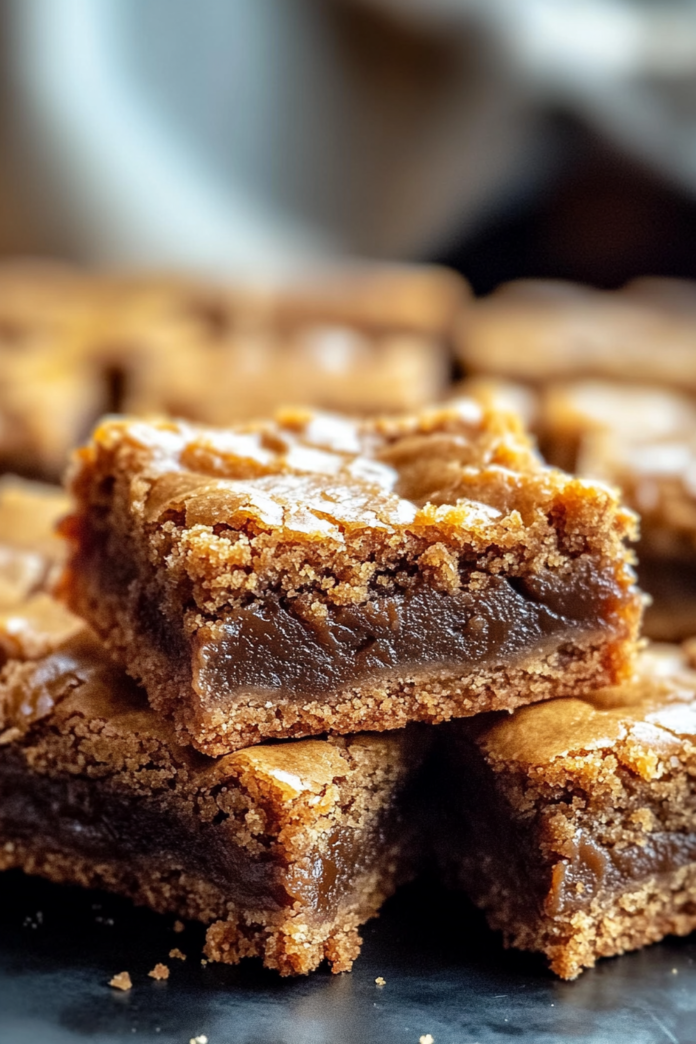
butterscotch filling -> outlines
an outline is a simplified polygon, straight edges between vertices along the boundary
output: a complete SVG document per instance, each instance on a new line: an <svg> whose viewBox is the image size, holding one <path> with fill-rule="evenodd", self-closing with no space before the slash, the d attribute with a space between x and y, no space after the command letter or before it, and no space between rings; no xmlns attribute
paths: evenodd
<svg viewBox="0 0 696 1044"><path fill-rule="evenodd" d="M262 601L232 611L222 621L202 626L194 640L193 684L200 695L213 699L278 693L297 698L320 695L387 675L467 668L477 665L517 662L527 654L550 653L563 643L589 637L606 625L606 614L621 595L589 569L570 577L547 576L514 579L476 574L475 588L448 594L420 582L408 590L373 599L365 605L345 607L328 606L325 616L301 614L299 604Z"/></svg>
<svg viewBox="0 0 696 1044"><path fill-rule="evenodd" d="M650 834L643 845L631 845L624 848L607 847L600 844L587 833L581 830L574 841L572 857L557 863L553 869L550 886L544 902L545 912L552 917L588 907L593 900L600 897L611 898L635 887L647 879L667 875L685 865L696 861L696 833L683 834L665 831L657 831Z"/></svg>

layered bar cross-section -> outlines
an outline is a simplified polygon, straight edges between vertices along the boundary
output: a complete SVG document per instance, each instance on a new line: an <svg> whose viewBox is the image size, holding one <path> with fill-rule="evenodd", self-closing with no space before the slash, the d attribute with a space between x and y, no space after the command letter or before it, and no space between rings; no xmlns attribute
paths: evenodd
<svg viewBox="0 0 696 1044"><path fill-rule="evenodd" d="M412 869L414 834L403 804L429 738L417 729L379 736L362 734L331 740L308 740L259 746L214 760L178 744L173 729L150 709L141 690L112 663L94 636L85 627L45 657L34 661L9 660L0 673L0 869L15 867L53 880L114 891L152 909L208 923L205 952L208 959L234 963L244 956L257 956L282 974L307 973L327 958L334 971L348 970L360 949L359 925L377 913L383 901Z"/></svg>
<svg viewBox="0 0 696 1044"><path fill-rule="evenodd" d="M633 584L626 543L634 521L608 489L543 466L515 416L463 400L415 415L362 421L308 412L287 412L274 420L225 429L115 419L104 422L78 456L70 484L78 507L66 526L73 550L62 590L70 606L90 623L131 675L144 684L153 706L174 720L183 736L214 756L274 737L391 729L416 719L430 722L528 703L588 685L610 684L629 672L642 602Z"/></svg>

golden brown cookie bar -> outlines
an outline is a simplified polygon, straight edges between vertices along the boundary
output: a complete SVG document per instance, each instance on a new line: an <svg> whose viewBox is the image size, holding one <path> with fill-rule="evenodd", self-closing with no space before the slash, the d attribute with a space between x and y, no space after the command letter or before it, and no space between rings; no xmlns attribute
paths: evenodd
<svg viewBox="0 0 696 1044"><path fill-rule="evenodd" d="M458 339L460 356L468 372L489 374L541 384L554 379L596 377L696 389L696 283L665 279L640 279L616 291L603 291L560 281L526 280L510 283L477 302Z"/></svg>
<svg viewBox="0 0 696 1044"><path fill-rule="evenodd" d="M256 955L283 975L308 973L326 957L335 973L349 969L360 948L359 929L410 871L413 837L402 803L407 785L417 772L428 735L406 732L260 746L215 760L179 745L172 729L149 708L143 693L112 662L85 627L52 653L37 662L9 661L0 673L0 868L16 867L54 881L108 889L156 910L207 923L206 958L231 963Z"/></svg>
<svg viewBox="0 0 696 1044"><path fill-rule="evenodd" d="M264 416L284 404L306 405L361 414L417 407L442 397L449 381L451 338L455 320L468 300L466 283L453 273L436 267L363 265L301 275L265 286L250 283L227 287L163 278L126 283L105 328L101 351L111 369L122 367L122 410L143 415L161 413L222 425L245 417Z"/></svg>
<svg viewBox="0 0 696 1044"><path fill-rule="evenodd" d="M450 878L462 885L486 914L492 927L502 932L507 945L545 953L554 972L571 979L600 958L645 946L671 933L686 934L696 928L696 674L679 646L651 646L640 655L635 679L620 686L524 708L510 716L494 715L452 725L449 740L451 805L441 841Z"/></svg>
<svg viewBox="0 0 696 1044"><path fill-rule="evenodd" d="M312 412L286 412L274 420L224 430L126 419L104 422L77 458L71 484L78 505L65 530L73 546L63 590L69 605L89 622L132 675L143 682L154 707L173 719L183 736L215 755L271 738L398 728L413 720L436 722L485 710L514 707L588 684L613 682L629 671L642 602L633 585L624 539L632 533L633 518L608 490L543 467L515 417L465 400L426 412L360 422Z"/></svg>
<svg viewBox="0 0 696 1044"><path fill-rule="evenodd" d="M59 488L6 475L0 478L0 665L9 657L20 655L31 658L43 655L80 627L77 619L49 595L65 556L65 542L55 534L55 525L67 513L69 502L67 495Z"/></svg>
<svg viewBox="0 0 696 1044"><path fill-rule="evenodd" d="M641 540L637 548L639 585L652 597L643 621L644 634L656 640L678 641L696 633L696 487L692 478L696 468L696 403L690 396L651 386L597 380L555 382L539 387L480 377L467 379L461 387L484 402L496 404L516 403L537 437L542 454L549 463L620 488L626 504L641 515Z"/></svg>
<svg viewBox="0 0 696 1044"><path fill-rule="evenodd" d="M86 350L95 329L94 323L101 297L101 284L66 266L26 262L0 265L0 469L54 479L59 477L66 463L68 451L86 435L104 408L102 383L90 364Z"/></svg>

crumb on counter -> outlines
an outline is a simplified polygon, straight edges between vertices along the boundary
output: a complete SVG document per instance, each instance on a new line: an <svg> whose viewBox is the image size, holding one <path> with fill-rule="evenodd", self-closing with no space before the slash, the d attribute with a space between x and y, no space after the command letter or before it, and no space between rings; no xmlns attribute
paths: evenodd
<svg viewBox="0 0 696 1044"><path fill-rule="evenodd" d="M176 933L180 933L185 930L185 926L183 922L179 920L176 920L173 925L173 931Z"/></svg>
<svg viewBox="0 0 696 1044"><path fill-rule="evenodd" d="M186 955L178 948L172 948L169 952L169 957L173 959L186 960Z"/></svg>
<svg viewBox="0 0 696 1044"><path fill-rule="evenodd" d="M169 967L162 963L157 963L153 969L147 974L152 978L156 980L165 980L169 978L170 972Z"/></svg>
<svg viewBox="0 0 696 1044"><path fill-rule="evenodd" d="M208 1039L206 1035L201 1034L197 1036L190 1038L189 1044L208 1044Z"/></svg>
<svg viewBox="0 0 696 1044"><path fill-rule="evenodd" d="M419 1039L419 1044L434 1044L434 1037L429 1033L422 1035Z"/></svg>
<svg viewBox="0 0 696 1044"><path fill-rule="evenodd" d="M124 971L113 976L109 983L111 987L124 991L129 991L132 987L132 981L128 972Z"/></svg>
<svg viewBox="0 0 696 1044"><path fill-rule="evenodd" d="M382 976L378 976L375 980L375 984L380 988L382 988L386 985L386 981Z"/></svg>

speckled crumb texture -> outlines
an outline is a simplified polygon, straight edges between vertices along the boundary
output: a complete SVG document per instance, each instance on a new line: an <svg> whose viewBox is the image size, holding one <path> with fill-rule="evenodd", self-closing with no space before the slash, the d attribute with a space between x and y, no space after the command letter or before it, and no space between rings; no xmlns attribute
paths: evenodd
<svg viewBox="0 0 696 1044"><path fill-rule="evenodd" d="M696 796L696 682L692 646L652 645L642 652L634 680L581 698L561 699L517 711L512 717L490 716L451 726L449 754L450 805L437 843L450 879L463 887L486 912L491 926L501 931L508 945L544 953L556 974L570 980L601 958L644 946L670 934L686 934L696 928L696 832L692 813Z"/></svg>
<svg viewBox="0 0 696 1044"><path fill-rule="evenodd" d="M641 607L625 545L635 523L610 490L542 466L515 415L462 400L417 414L363 421L304 411L287 411L275 420L220 430L167 422L105 421L77 456L70 483L78 506L65 528L73 549L62 592L69 605L89 622L134 677L143 683L154 707L173 719L184 737L214 756L270 738L398 728L413 720L436 722L481 711L507 708L619 679L630 670Z"/></svg>
<svg viewBox="0 0 696 1044"><path fill-rule="evenodd" d="M55 481L62 475L69 451L83 439L100 416L108 412L172 414L211 423L227 423L245 417L262 415L284 403L307 404L362 413L415 407L443 395L449 377L451 339L456 315L467 309L467 284L455 273L435 266L359 265L301 273L292 279L226 285L169 274L99 275L58 263L0 263L0 468Z"/></svg>
<svg viewBox="0 0 696 1044"><path fill-rule="evenodd" d="M265 965L285 975L306 973L327 959L335 972L349 969L360 948L359 928L413 869L413 828L401 805L410 782L417 773L429 737L417 732L294 742L258 747L214 760L178 744L173 730L149 708L142 692L109 659L95 637L85 628L39 661L9 660L0 673L0 868L16 867L57 881L112 890L159 911L208 923L205 953L208 959L234 963L246 956L261 957Z"/></svg>

